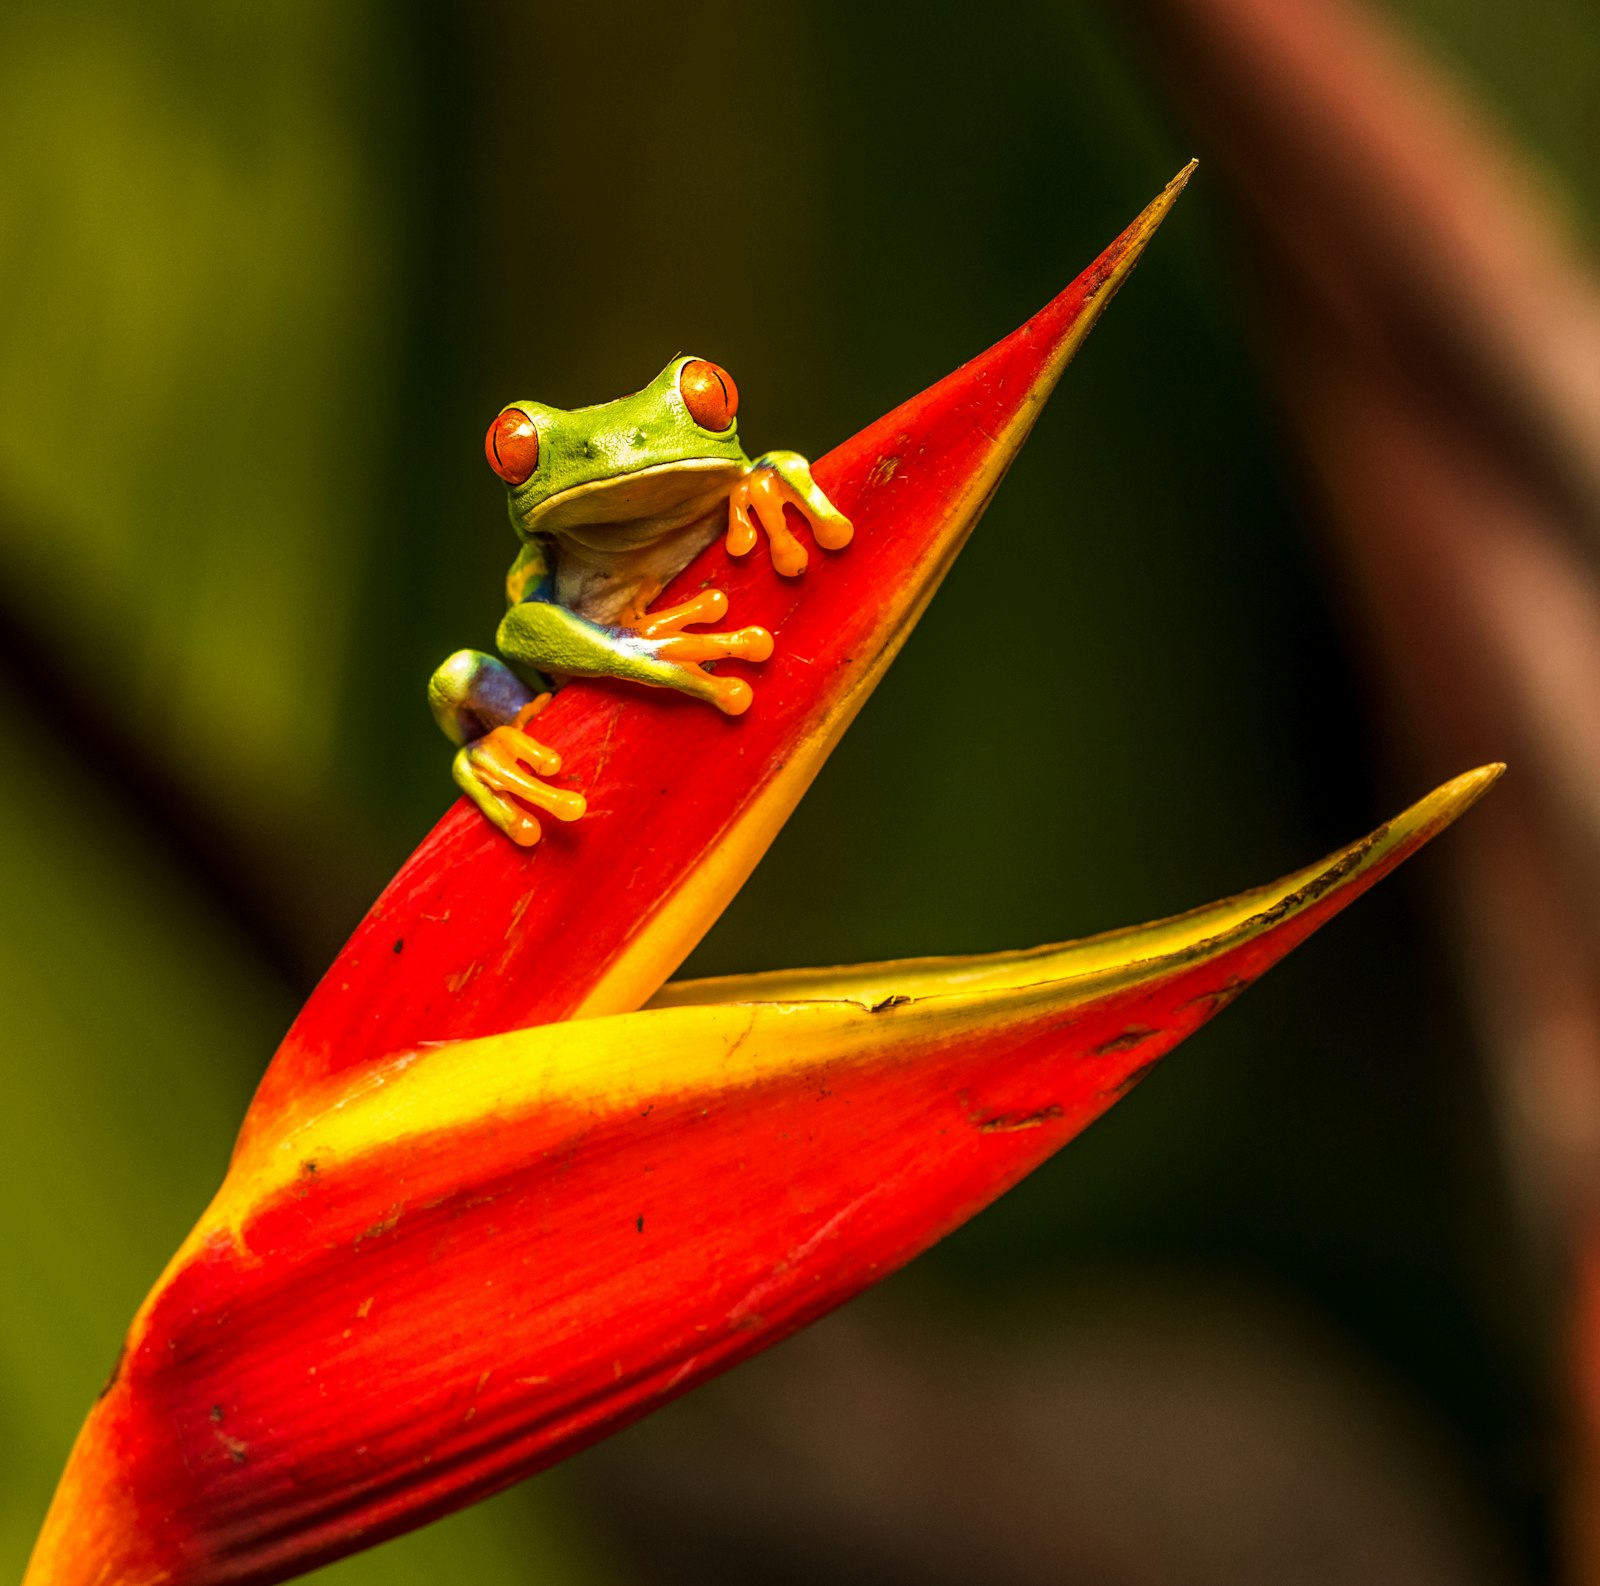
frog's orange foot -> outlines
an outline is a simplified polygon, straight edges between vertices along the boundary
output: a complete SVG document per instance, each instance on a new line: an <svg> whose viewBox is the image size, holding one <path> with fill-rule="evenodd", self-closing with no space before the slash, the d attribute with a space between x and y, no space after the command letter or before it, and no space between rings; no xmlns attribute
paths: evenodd
<svg viewBox="0 0 1600 1586"><path fill-rule="evenodd" d="M562 765L558 753L526 732L526 724L549 702L550 694L542 694L519 712L511 723L496 728L461 751L457 767L458 778L486 815L520 846L534 846L543 833L534 811L541 811L563 822L577 821L586 812L586 800L578 793L552 787L540 778L556 774Z"/></svg>
<svg viewBox="0 0 1600 1586"><path fill-rule="evenodd" d="M649 643L655 659L696 673L690 691L708 699L726 714L737 715L748 709L754 696L749 684L741 679L722 677L704 670L702 662L734 659L762 663L774 653L772 634L762 626L749 626L738 630L690 634L683 630L689 625L722 621L728 613L728 599L721 590L707 588L682 605L646 614L636 632Z"/></svg>
<svg viewBox="0 0 1600 1586"><path fill-rule="evenodd" d="M667 661L698 662L731 658L756 662L768 660L773 650L772 634L761 626L750 626L733 631L690 634L683 631L688 625L718 622L727 616L729 601L721 590L707 589L679 606L645 614L638 629L640 636L656 642L656 654Z"/></svg>
<svg viewBox="0 0 1600 1586"><path fill-rule="evenodd" d="M788 524L786 509L794 510L809 528L818 544L829 550L842 549L853 537L853 527L813 482L801 459L795 459L801 466L789 469L796 476L792 481L775 465L758 463L730 490L726 545L730 555L745 556L758 542L757 525L767 534L773 565L780 574L792 577L805 573L809 555Z"/></svg>

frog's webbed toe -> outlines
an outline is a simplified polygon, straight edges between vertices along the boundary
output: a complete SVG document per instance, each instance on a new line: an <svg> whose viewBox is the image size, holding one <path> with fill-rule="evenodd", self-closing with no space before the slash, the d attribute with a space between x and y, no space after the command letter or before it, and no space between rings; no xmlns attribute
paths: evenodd
<svg viewBox="0 0 1600 1586"><path fill-rule="evenodd" d="M649 645L655 659L694 675L683 679L684 689L709 700L726 714L737 715L748 709L754 696L750 685L742 679L724 677L705 671L701 663L729 658L762 663L774 652L772 634L762 626L749 626L733 631L685 633L687 625L722 621L728 613L728 598L721 590L707 589L681 605L645 614L636 631L639 638Z"/></svg>
<svg viewBox="0 0 1600 1586"><path fill-rule="evenodd" d="M544 812L563 822L577 821L587 810L583 795L551 786L540 778L555 775L561 768L560 755L525 731L527 724L549 702L551 695L545 692L521 709L511 722L500 726L458 751L453 768L455 779L489 820L521 846L532 846L540 840L542 829L535 812Z"/></svg>
<svg viewBox="0 0 1600 1586"><path fill-rule="evenodd" d="M804 573L808 565L808 554L787 522L787 509L794 510L808 527L817 543L830 551L844 548L853 536L853 526L813 480L807 460L792 452L771 452L760 457L730 491L726 545L730 555L745 556L758 542L758 527L767 534L773 565L780 574L792 577Z"/></svg>

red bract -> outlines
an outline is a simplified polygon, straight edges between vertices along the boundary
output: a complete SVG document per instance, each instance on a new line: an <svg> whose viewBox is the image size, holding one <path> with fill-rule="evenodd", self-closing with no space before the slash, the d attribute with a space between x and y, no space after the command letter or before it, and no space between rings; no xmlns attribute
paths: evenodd
<svg viewBox="0 0 1600 1586"><path fill-rule="evenodd" d="M903 642L1020 448L1060 374L1176 199L1186 171L1062 294L1010 337L817 461L813 475L857 528L846 552L814 556L811 572L796 581L777 577L762 555L731 559L720 542L705 551L657 602L673 606L709 584L728 592L732 621L770 628L777 652L762 666L722 663L758 690L749 715L729 719L684 696L601 680L572 683L538 719L538 735L562 752L570 774L556 780L585 794L589 814L573 827L553 827L536 850L516 850L461 799L396 877L308 1002L261 1087L247 1129L326 1076L347 1073L420 1041L450 1040L640 1006L672 973L744 881Z"/></svg>
<svg viewBox="0 0 1600 1586"><path fill-rule="evenodd" d="M1462 777L1362 843L1280 883L1169 922L1036 953L807 972L669 987L638 1013L752 866L912 625L1013 456L1054 380L1172 202L1176 183L1070 289L1015 335L818 463L817 477L858 528L856 543L796 584L710 549L664 598L675 602L712 579L779 639L751 714L734 722L676 696L574 683L539 721L568 759L591 814L529 852L512 846L464 803L449 814L374 908L292 1029L251 1110L223 1188L135 1318L118 1372L85 1424L29 1571L31 1584L272 1582L404 1530L516 1481L822 1314L956 1227L1100 1114L1170 1048L1474 799L1495 771Z"/></svg>

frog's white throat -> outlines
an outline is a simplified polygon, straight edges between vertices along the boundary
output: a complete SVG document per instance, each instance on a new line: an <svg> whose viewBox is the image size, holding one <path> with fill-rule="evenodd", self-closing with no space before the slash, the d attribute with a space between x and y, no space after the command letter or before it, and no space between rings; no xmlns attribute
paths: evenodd
<svg viewBox="0 0 1600 1586"><path fill-rule="evenodd" d="M555 597L559 603L600 624L632 626L670 580L726 528L728 489L745 472L745 465L716 458L661 465L575 487L545 502L527 522L527 532L545 535L553 542Z"/></svg>

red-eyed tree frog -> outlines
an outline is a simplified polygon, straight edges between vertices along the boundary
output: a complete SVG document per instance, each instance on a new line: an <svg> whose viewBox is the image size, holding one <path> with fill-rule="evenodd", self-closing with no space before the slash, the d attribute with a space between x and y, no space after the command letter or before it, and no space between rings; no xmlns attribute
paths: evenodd
<svg viewBox="0 0 1600 1586"><path fill-rule="evenodd" d="M457 651L432 674L428 697L436 720L459 750L453 765L454 778L489 820L524 847L539 841L538 809L566 821L584 814L584 798L540 780L559 771L561 758L526 729L550 698L550 681L599 674L684 691L734 716L750 707L753 692L745 680L718 676L702 664L729 657L761 662L772 654L773 636L763 627L688 634L685 627L724 620L729 604L721 590L707 589L685 604L653 613L647 609L670 580L722 531L732 555L748 554L764 530L775 570L791 578L806 571L807 553L785 522L785 506L795 507L824 549L843 548L853 528L814 482L804 457L780 450L748 460L737 435L738 390L728 372L703 359L680 355L641 391L608 403L566 411L528 400L507 404L490 425L484 448L491 468L507 483L510 520L523 545L507 577L508 610L495 637L501 655L538 681L535 688L499 659L475 650Z"/></svg>

